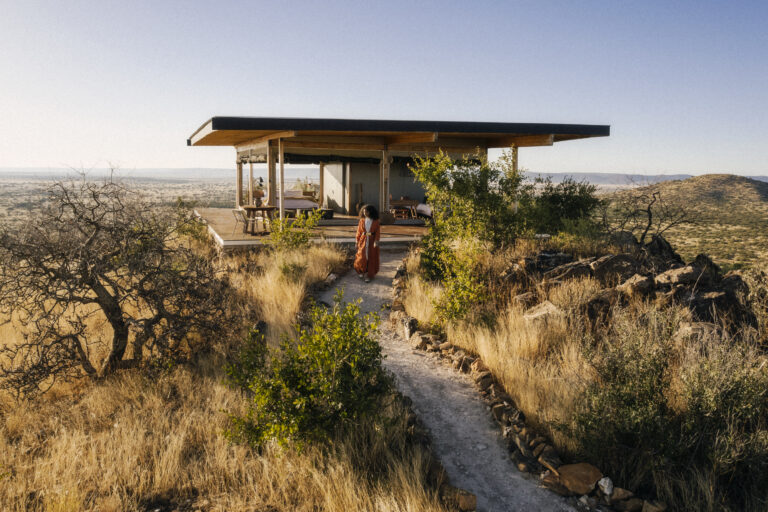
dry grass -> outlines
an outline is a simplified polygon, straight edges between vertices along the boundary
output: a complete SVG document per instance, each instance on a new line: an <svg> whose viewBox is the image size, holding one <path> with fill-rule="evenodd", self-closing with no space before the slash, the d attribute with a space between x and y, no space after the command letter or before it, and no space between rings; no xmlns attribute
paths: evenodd
<svg viewBox="0 0 768 512"><path fill-rule="evenodd" d="M224 411L244 413L245 398L225 384L226 361L233 348L223 340L212 340L212 349L186 364L164 369L125 371L98 383L84 382L56 386L50 393L29 403L15 403L5 396L0 396L0 504L3 511L129 511L133 510L278 511L440 511L444 509L425 481L428 450L408 443L403 411L394 409L387 413L396 421L388 431L366 423L325 450L313 446L299 453L269 445L260 453L245 446L230 444L222 435L228 420ZM268 321L273 336L290 329L309 285L326 277L329 271L343 262L343 254L331 246L316 246L303 253L273 255L263 254L224 256L220 264L229 271L231 281ZM0 331L6 341L18 335L9 324ZM285 274L286 263L300 266L303 272Z"/></svg>

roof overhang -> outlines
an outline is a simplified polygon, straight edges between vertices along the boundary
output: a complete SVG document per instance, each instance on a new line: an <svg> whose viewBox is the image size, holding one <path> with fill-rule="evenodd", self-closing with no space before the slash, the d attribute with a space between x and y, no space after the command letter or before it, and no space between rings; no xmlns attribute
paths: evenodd
<svg viewBox="0 0 768 512"><path fill-rule="evenodd" d="M430 121L335 119L240 117L213 117L192 134L186 142L191 146L234 146L239 153L264 154L277 139L282 139L285 150L298 154L339 154L367 156L385 150L397 154L431 153L442 149L449 153L461 153L473 148L485 150L492 148L548 146L561 141L608 136L611 126L603 125Z"/></svg>

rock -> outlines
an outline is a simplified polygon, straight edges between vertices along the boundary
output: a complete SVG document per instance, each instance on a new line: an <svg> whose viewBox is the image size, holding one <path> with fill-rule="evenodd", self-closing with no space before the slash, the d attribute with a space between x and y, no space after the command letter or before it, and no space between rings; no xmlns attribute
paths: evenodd
<svg viewBox="0 0 768 512"><path fill-rule="evenodd" d="M486 371L479 374L475 379L476 383L481 390L487 390L493 383L493 377L490 371Z"/></svg>
<svg viewBox="0 0 768 512"><path fill-rule="evenodd" d="M625 280L637 273L640 268L639 262L634 258L627 254L619 254L617 255L606 255L592 262L590 265L594 278L604 285L614 285Z"/></svg>
<svg viewBox="0 0 768 512"><path fill-rule="evenodd" d="M528 310L524 314L524 319L528 322L532 324L546 325L552 322L561 320L564 315L563 311L549 301L547 300Z"/></svg>
<svg viewBox="0 0 768 512"><path fill-rule="evenodd" d="M559 467L563 464L559 457L555 449L551 446L545 445L541 453L537 458L538 462L548 469L556 474L560 473L559 472Z"/></svg>
<svg viewBox="0 0 768 512"><path fill-rule="evenodd" d="M757 322L755 316L749 309L741 303L735 295L724 291L713 291L696 294L691 300L689 307L695 319L704 322L712 322L723 319L732 324L738 326L747 325L756 326Z"/></svg>
<svg viewBox="0 0 768 512"><path fill-rule="evenodd" d="M644 265L650 270L656 272L662 272L666 270L684 265L682 258L677 254L669 243L660 235L654 235L649 243L645 244L642 249L644 257Z"/></svg>
<svg viewBox="0 0 768 512"><path fill-rule="evenodd" d="M614 485L612 481L609 477L603 477L597 482L598 487L603 494L610 497L614 491Z"/></svg>
<svg viewBox="0 0 768 512"><path fill-rule="evenodd" d="M612 507L618 512L639 512L642 510L644 503L642 499L636 498L631 498L626 500L620 501L612 501Z"/></svg>
<svg viewBox="0 0 768 512"><path fill-rule="evenodd" d="M397 299L392 302L390 309L392 311L404 311L405 309L402 300L398 299Z"/></svg>
<svg viewBox="0 0 768 512"><path fill-rule="evenodd" d="M477 358L474 362L471 363L471 370L475 372L480 372L480 373L489 371L488 370L488 369L481 359Z"/></svg>
<svg viewBox="0 0 768 512"><path fill-rule="evenodd" d="M576 494L588 494L594 489L595 485L603 476L599 469L592 465L587 463L561 465L557 470L561 482L571 491Z"/></svg>
<svg viewBox="0 0 768 512"><path fill-rule="evenodd" d="M418 322L415 318L411 317L407 317L403 319L404 339L410 339L411 335L417 330L418 326Z"/></svg>
<svg viewBox="0 0 768 512"><path fill-rule="evenodd" d="M585 303L581 307L582 313L589 319L593 326L599 326L611 318L613 309L623 298L622 294L615 288L608 288L599 291L594 295Z"/></svg>
<svg viewBox="0 0 768 512"><path fill-rule="evenodd" d="M498 422L502 422L505 418L506 408L503 404L497 404L492 407L491 413Z"/></svg>
<svg viewBox="0 0 768 512"><path fill-rule="evenodd" d="M530 472L531 467L528 459L518 450L514 450L510 456L510 458L513 462L519 471L524 472Z"/></svg>
<svg viewBox="0 0 768 512"><path fill-rule="evenodd" d="M573 256L569 254L558 252L541 251L536 257L535 266L542 270L551 269L564 265L573 261ZM529 265L529 259L526 257L526 261L522 261L520 265ZM525 270L529 271L534 270L529 267ZM530 263L533 263L532 259Z"/></svg>
<svg viewBox="0 0 768 512"><path fill-rule="evenodd" d="M738 273L734 272L730 272L723 277L718 286L718 288L739 298L744 298L748 296L749 292L749 287Z"/></svg>
<svg viewBox="0 0 768 512"><path fill-rule="evenodd" d="M460 489L457 496L457 505L460 511L464 512L468 512L476 510L477 506L477 499L475 495L465 490Z"/></svg>
<svg viewBox="0 0 768 512"><path fill-rule="evenodd" d="M702 277L699 282L713 286L718 284L722 278L722 272L719 266L714 263L709 256L702 254L698 254L692 263L692 265L702 271Z"/></svg>
<svg viewBox="0 0 768 512"><path fill-rule="evenodd" d="M446 342L440 343L438 346L439 350L443 352L449 351L453 348L453 344L447 341Z"/></svg>
<svg viewBox="0 0 768 512"><path fill-rule="evenodd" d="M554 280L563 281L573 279L583 278L592 276L592 270L590 266L591 262L590 260L582 260L562 265L544 273L544 278L549 281Z"/></svg>
<svg viewBox="0 0 768 512"><path fill-rule="evenodd" d="M611 496L611 501L613 502L625 500L630 498L635 495L630 491L619 487L614 486L612 495Z"/></svg>
<svg viewBox="0 0 768 512"><path fill-rule="evenodd" d="M541 436L537 436L529 442L529 445L532 449L546 442L545 438Z"/></svg>
<svg viewBox="0 0 768 512"><path fill-rule="evenodd" d="M463 373L467 373L469 372L471 368L472 360L469 356L463 356L459 361L456 367L459 371Z"/></svg>
<svg viewBox="0 0 768 512"><path fill-rule="evenodd" d="M425 339L419 331L414 332L409 340L411 347L417 350L423 350L427 348L427 343Z"/></svg>
<svg viewBox="0 0 768 512"><path fill-rule="evenodd" d="M653 500L649 501L644 501L642 509L642 512L664 512L668 509L666 503L660 501Z"/></svg>
<svg viewBox="0 0 768 512"><path fill-rule="evenodd" d="M521 294L515 295L512 299L513 304L517 305L524 309L528 309L537 303L537 298L536 294L532 292L526 292Z"/></svg>
<svg viewBox="0 0 768 512"><path fill-rule="evenodd" d="M691 297L690 289L682 285L677 285L669 291L662 294L657 294L656 299L657 304L662 307L667 307L676 303L684 303L689 301Z"/></svg>
<svg viewBox="0 0 768 512"><path fill-rule="evenodd" d="M596 498L584 495L579 498L578 503L587 510L592 510L596 507L598 503Z"/></svg>
<svg viewBox="0 0 768 512"><path fill-rule="evenodd" d="M702 275L702 271L692 265L688 265L683 267L671 269L655 277L655 284L658 286L686 285L696 283L698 278Z"/></svg>
<svg viewBox="0 0 768 512"><path fill-rule="evenodd" d="M563 485L557 475L549 471L547 471L542 475L541 480L541 484L545 487L562 496L570 496L574 494L571 491Z"/></svg>
<svg viewBox="0 0 768 512"><path fill-rule="evenodd" d="M537 458L537 459L548 445L544 443L541 443L536 446L533 450L533 456Z"/></svg>
<svg viewBox="0 0 768 512"><path fill-rule="evenodd" d="M529 448L526 436L522 433L512 434L512 439L515 444L523 456L529 459L533 458L533 451Z"/></svg>
<svg viewBox="0 0 768 512"><path fill-rule="evenodd" d="M655 283L653 278L639 274L635 274L619 286L616 289L630 297L641 296L648 296L654 289Z"/></svg>

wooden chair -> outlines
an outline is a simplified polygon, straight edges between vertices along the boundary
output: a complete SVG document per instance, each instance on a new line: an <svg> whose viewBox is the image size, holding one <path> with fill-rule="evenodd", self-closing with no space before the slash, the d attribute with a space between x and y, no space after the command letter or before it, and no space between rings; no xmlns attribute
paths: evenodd
<svg viewBox="0 0 768 512"><path fill-rule="evenodd" d="M238 209L233 209L232 211L235 218L235 225L233 229L232 234L234 234L237 227L238 223L243 223L243 233L246 234L250 232L250 228L251 222L254 222L254 219L250 219L245 213L244 210Z"/></svg>

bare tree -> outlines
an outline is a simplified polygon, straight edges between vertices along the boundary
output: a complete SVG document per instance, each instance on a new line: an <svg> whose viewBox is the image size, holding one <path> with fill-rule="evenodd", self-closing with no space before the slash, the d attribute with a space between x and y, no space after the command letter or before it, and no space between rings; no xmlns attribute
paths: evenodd
<svg viewBox="0 0 768 512"><path fill-rule="evenodd" d="M604 203L601 213L603 224L609 232L631 232L641 245L648 239L662 234L674 227L691 223L693 219L687 205L680 199L667 197L657 186L647 185L615 193L611 200Z"/></svg>
<svg viewBox="0 0 768 512"><path fill-rule="evenodd" d="M182 209L153 207L124 185L113 180L89 181L84 176L80 179L56 182L51 186L47 203L22 226L0 225L0 312L7 320L21 324L23 342L0 347L0 385L15 392L30 394L49 388L56 380L85 375L98 378L120 368L139 364L145 356L175 357L192 349L192 343L215 331L224 314L225 305L222 298L226 285L217 275L210 262L182 243L181 232L192 227L193 218ZM89 326L101 319L112 329L101 329L102 336L95 336Z"/></svg>

